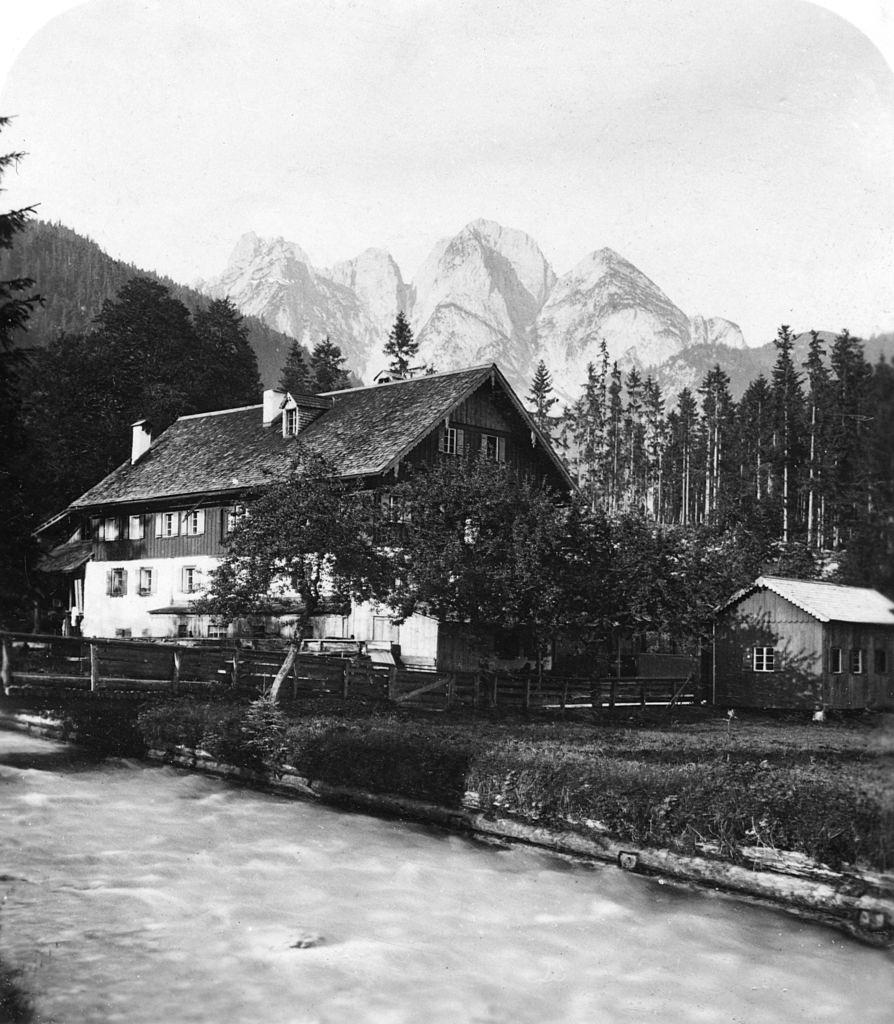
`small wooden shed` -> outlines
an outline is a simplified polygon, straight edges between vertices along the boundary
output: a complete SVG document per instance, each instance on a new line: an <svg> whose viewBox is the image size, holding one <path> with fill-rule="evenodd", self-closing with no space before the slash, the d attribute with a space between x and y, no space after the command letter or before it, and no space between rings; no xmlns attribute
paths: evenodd
<svg viewBox="0 0 894 1024"><path fill-rule="evenodd" d="M828 708L849 709L894 707L894 602L875 590L821 582L763 576L733 596L716 610L712 688L714 704L731 707L791 708L813 709Z"/></svg>

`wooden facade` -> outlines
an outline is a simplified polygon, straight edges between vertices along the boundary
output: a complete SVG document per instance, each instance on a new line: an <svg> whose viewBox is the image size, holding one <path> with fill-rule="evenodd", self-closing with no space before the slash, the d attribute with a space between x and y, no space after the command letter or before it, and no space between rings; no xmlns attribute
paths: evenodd
<svg viewBox="0 0 894 1024"><path fill-rule="evenodd" d="M894 707L894 625L823 621L769 589L759 589L720 611L715 628L712 690L715 704L719 706L816 710Z"/></svg>

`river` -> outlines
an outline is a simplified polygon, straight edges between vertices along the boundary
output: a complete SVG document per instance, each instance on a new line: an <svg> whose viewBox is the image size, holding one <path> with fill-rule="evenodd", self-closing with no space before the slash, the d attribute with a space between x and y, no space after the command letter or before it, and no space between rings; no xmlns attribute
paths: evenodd
<svg viewBox="0 0 894 1024"><path fill-rule="evenodd" d="M776 912L519 847L501 849L431 829L259 793L211 778L125 760L93 760L60 743L0 731L0 960L15 970L40 1022L330 1024L525 1024L659 1021L663 1024L890 1021L894 1004L893 958L835 932Z"/></svg>

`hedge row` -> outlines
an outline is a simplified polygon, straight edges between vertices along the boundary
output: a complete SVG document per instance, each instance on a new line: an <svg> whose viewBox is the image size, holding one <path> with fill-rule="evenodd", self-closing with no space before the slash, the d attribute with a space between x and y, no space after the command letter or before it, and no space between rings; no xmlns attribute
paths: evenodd
<svg viewBox="0 0 894 1024"><path fill-rule="evenodd" d="M467 790L478 793L480 809L568 830L606 829L621 840L691 852L703 843L716 844L725 856L741 861L743 847L760 845L803 853L835 868L847 863L885 870L894 864L894 813L884 794L861 785L859 772L843 774L831 765L769 765L766 760L730 760L721 753L696 763L641 761L634 755L552 736L514 738L511 729L490 730L386 714L361 716L316 714L291 719L264 699L246 706L179 701L142 710L137 724L148 746L169 751L180 745L204 750L220 761L274 773L287 764L309 779L459 807Z"/></svg>

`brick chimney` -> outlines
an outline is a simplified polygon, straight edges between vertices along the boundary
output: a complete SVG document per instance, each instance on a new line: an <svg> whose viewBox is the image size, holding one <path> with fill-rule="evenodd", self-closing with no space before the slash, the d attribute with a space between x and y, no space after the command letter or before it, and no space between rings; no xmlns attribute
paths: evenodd
<svg viewBox="0 0 894 1024"><path fill-rule="evenodd" d="M146 419L142 419L132 424L132 439L131 462L132 465L136 464L143 455L149 450L152 440L151 426Z"/></svg>

